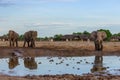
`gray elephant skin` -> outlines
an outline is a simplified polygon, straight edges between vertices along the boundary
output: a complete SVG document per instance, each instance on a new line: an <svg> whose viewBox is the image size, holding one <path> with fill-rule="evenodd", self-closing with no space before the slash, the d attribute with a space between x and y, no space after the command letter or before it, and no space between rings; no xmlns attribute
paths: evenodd
<svg viewBox="0 0 120 80"><path fill-rule="evenodd" d="M16 31L10 30L9 29L8 37L9 35L9 40L10 46L15 46L15 42L16 43L16 47L18 47L18 40L19 36L18 33L14 32Z"/></svg>
<svg viewBox="0 0 120 80"><path fill-rule="evenodd" d="M25 32L24 35L24 44L23 46L24 48L27 42L28 46L29 47L35 47L35 41L37 37L37 31L27 31L29 32Z"/></svg>
<svg viewBox="0 0 120 80"><path fill-rule="evenodd" d="M107 35L105 31L93 31L91 34L91 38L94 40L95 48L96 51L102 51L103 49L103 44L102 44L104 39L107 38Z"/></svg>

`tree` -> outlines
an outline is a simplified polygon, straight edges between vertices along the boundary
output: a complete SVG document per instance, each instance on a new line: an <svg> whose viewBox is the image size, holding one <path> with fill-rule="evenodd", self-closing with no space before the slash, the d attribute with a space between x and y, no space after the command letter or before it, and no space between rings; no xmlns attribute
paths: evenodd
<svg viewBox="0 0 120 80"><path fill-rule="evenodd" d="M83 34L90 35L90 33L86 31L84 31Z"/></svg>
<svg viewBox="0 0 120 80"><path fill-rule="evenodd" d="M44 41L48 41L50 39L46 36L44 39Z"/></svg>
<svg viewBox="0 0 120 80"><path fill-rule="evenodd" d="M62 34L57 34L55 35L54 36L54 40L56 41L60 41L62 36Z"/></svg>
<svg viewBox="0 0 120 80"><path fill-rule="evenodd" d="M20 35L19 38L20 41L24 40L23 39L23 35Z"/></svg>
<svg viewBox="0 0 120 80"><path fill-rule="evenodd" d="M73 32L73 36L75 34L80 35L83 33L79 32Z"/></svg>

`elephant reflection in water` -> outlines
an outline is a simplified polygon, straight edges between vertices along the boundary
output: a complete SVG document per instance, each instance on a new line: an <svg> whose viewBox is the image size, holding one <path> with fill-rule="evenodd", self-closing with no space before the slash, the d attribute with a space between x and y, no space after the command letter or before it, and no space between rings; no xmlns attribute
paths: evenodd
<svg viewBox="0 0 120 80"><path fill-rule="evenodd" d="M103 57L101 55L97 56L99 55L95 56L94 64L92 70L91 68L91 72L100 72L106 70L105 66L104 68L103 65Z"/></svg>
<svg viewBox="0 0 120 80"><path fill-rule="evenodd" d="M9 67L9 69L13 69L14 68L19 64L18 59L18 57L14 56L16 57L13 57L9 58L9 63L8 61Z"/></svg>
<svg viewBox="0 0 120 80"><path fill-rule="evenodd" d="M24 59L24 65L27 69L28 68L32 70L33 69L37 69L37 63L35 61L34 57L27 57L25 58Z"/></svg>

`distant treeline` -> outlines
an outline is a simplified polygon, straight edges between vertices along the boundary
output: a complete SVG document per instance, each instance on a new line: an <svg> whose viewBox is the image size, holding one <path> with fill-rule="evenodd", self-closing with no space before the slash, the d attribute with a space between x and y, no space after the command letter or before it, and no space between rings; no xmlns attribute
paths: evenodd
<svg viewBox="0 0 120 80"><path fill-rule="evenodd" d="M72 35L74 37L79 36L80 40L81 38L84 39L88 39L89 38L90 40L90 35L91 33L87 31L82 31L84 32L74 32L70 34L64 34L66 35L61 34L57 34L52 37L47 37L47 36L43 38L38 38L43 41L47 41L52 39L56 41L59 41L64 40L65 37L72 38ZM118 40L119 42L120 38L120 33L112 34L110 30L102 29L98 30L101 31L105 31L107 35L106 41L114 40Z"/></svg>
<svg viewBox="0 0 120 80"><path fill-rule="evenodd" d="M87 31L82 31L84 32L74 32L70 34L64 34L66 35L61 34L57 34L51 37L46 37L48 36L44 37L37 37L37 39L35 40L40 41L49 41L50 40L59 41L68 39L69 40L73 40L74 39L75 40L84 39L82 40L87 39L89 38L90 40L90 35L91 33ZM105 31L107 35L107 36L106 40L109 41L112 39L116 39L120 40L120 33L113 34L109 31L111 30L101 29L98 31ZM3 39L8 40L8 34L4 34L3 36L0 36L0 39ZM23 38L23 34L21 35L19 35L19 41L23 41L24 39Z"/></svg>

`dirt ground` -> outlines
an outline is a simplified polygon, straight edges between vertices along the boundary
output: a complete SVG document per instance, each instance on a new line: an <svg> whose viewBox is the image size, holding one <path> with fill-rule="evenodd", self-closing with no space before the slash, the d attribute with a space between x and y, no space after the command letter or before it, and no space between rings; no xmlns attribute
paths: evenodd
<svg viewBox="0 0 120 80"><path fill-rule="evenodd" d="M103 44L104 48L102 52L98 51L95 51L94 48L94 43L92 42L83 42L79 41L57 42L41 42L43 41L36 42L36 47L34 48L26 48L28 47L23 48L22 45L23 47L23 42L19 42L19 47L15 48L17 47L9 47L9 42L4 42L0 41L0 56L1 58L5 57L9 57L14 54L12 53L17 53L21 54L19 56L21 57L32 56L36 57L41 56L88 56L95 55L101 53L103 54L101 55L120 55L120 42L104 42ZM105 75L103 75L86 74L86 75L69 75L71 74L67 75L69 74L61 75L45 75L41 76L43 75L37 76L31 76L27 75L29 76L20 77L16 76L17 77L4 75L1 74L0 76L0 80L120 80L120 75L113 75L115 76L108 74L104 76Z"/></svg>
<svg viewBox="0 0 120 80"><path fill-rule="evenodd" d="M27 46L25 47L21 47L23 46L23 42L19 42L19 46L18 44L19 47L9 47L9 42L4 42L0 41L0 57L7 57L11 56L10 54L14 52L18 52L21 53L22 56L36 56L34 57L41 56L89 56L94 55L100 53L102 53L104 55L120 55L120 42L104 42L103 44L104 48L102 52L98 51L95 51L94 48L94 43L92 42L88 42L74 41L64 42L66 41L62 42L45 42L39 41L41 42L36 42L36 47L34 48L28 48Z"/></svg>

